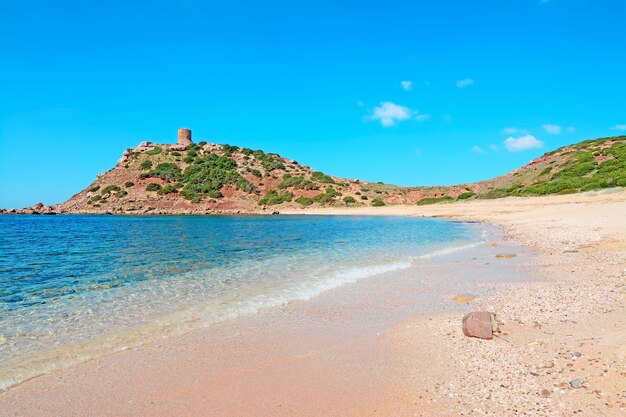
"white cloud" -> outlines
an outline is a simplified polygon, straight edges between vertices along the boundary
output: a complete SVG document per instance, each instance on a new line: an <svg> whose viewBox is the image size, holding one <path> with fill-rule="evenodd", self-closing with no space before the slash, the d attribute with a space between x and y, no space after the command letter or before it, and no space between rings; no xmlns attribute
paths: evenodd
<svg viewBox="0 0 626 417"><path fill-rule="evenodd" d="M508 127L510 128L505 128L502 130L502 134L511 135L518 134L522 134L527 132L524 130L512 127Z"/></svg>
<svg viewBox="0 0 626 417"><path fill-rule="evenodd" d="M570 133L575 133L576 131L577 130L573 127L571 126L567 128L567 132Z"/></svg>
<svg viewBox="0 0 626 417"><path fill-rule="evenodd" d="M401 81L400 83L402 87L405 91L409 91L412 90L413 86L413 82L409 81Z"/></svg>
<svg viewBox="0 0 626 417"><path fill-rule="evenodd" d="M506 139L503 143L506 149L511 152L517 152L526 150L531 149L537 149L543 147L544 143L536 138L530 134L526 134L525 136L517 137L510 137Z"/></svg>
<svg viewBox="0 0 626 417"><path fill-rule="evenodd" d="M379 120L382 126L388 127L391 126L395 126L397 122L407 120L413 117L416 112L407 107L390 102L381 102L380 106L374 108L371 118L373 120Z"/></svg>
<svg viewBox="0 0 626 417"><path fill-rule="evenodd" d="M464 78L466 79L458 80L456 82L456 86L459 88L464 88L470 86L474 84L474 80L470 78Z"/></svg>
<svg viewBox="0 0 626 417"><path fill-rule="evenodd" d="M429 114L416 114L415 119L416 120L419 122L421 122L429 120L431 117L431 115Z"/></svg>
<svg viewBox="0 0 626 417"><path fill-rule="evenodd" d="M552 124L545 124L541 127L548 133L554 135L560 135L562 130L561 126Z"/></svg>
<svg viewBox="0 0 626 417"><path fill-rule="evenodd" d="M626 124L618 124L611 128L613 130L622 130L622 131L626 130Z"/></svg>
<svg viewBox="0 0 626 417"><path fill-rule="evenodd" d="M497 151L499 150L497 146L498 145L492 144L490 144L489 147L492 151Z"/></svg>
<svg viewBox="0 0 626 417"><path fill-rule="evenodd" d="M483 154L484 152L484 150L480 147L476 145L475 145L471 148L472 150L472 151L476 153Z"/></svg>

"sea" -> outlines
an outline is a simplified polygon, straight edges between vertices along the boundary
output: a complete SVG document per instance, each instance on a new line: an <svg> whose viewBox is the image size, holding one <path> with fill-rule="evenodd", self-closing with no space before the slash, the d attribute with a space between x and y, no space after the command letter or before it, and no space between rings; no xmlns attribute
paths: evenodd
<svg viewBox="0 0 626 417"><path fill-rule="evenodd" d="M0 220L0 392L27 379L157 339L184 333L219 322L298 300L307 300L325 291L382 273L408 268L426 258L480 244L485 241L485 232L480 225L418 217L356 216L177 216L1 215Z"/></svg>

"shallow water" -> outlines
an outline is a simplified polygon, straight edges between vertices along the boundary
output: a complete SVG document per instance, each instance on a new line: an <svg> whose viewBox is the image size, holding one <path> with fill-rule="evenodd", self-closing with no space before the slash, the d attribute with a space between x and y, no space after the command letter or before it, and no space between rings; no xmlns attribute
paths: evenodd
<svg viewBox="0 0 626 417"><path fill-rule="evenodd" d="M294 300L308 299L323 291L369 276L408 267L418 259L483 241L481 226L439 220L405 217L328 216L218 217L165 216L159 217L77 216L0 216L0 389L9 387L30 377L167 335L178 334L222 320Z"/></svg>

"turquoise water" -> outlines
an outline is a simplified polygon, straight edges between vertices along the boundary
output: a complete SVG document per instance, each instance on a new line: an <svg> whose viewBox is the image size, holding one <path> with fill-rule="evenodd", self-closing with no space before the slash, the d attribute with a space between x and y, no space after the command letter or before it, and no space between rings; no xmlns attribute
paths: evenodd
<svg viewBox="0 0 626 417"><path fill-rule="evenodd" d="M312 297L323 291L369 276L408 267L418 259L442 250L469 245L481 241L481 229L467 224L422 218L337 216L209 217L173 216L151 217L82 216L0 216L0 390L27 378L157 338L186 331L263 308Z"/></svg>

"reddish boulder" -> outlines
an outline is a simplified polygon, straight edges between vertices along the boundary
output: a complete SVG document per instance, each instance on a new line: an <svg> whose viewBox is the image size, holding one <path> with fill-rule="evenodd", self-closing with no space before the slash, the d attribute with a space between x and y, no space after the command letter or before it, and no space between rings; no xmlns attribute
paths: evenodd
<svg viewBox="0 0 626 417"><path fill-rule="evenodd" d="M493 338L494 331L497 332L497 327L498 325L494 313L483 311L469 313L462 318L462 328L464 336L475 337L489 340Z"/></svg>

